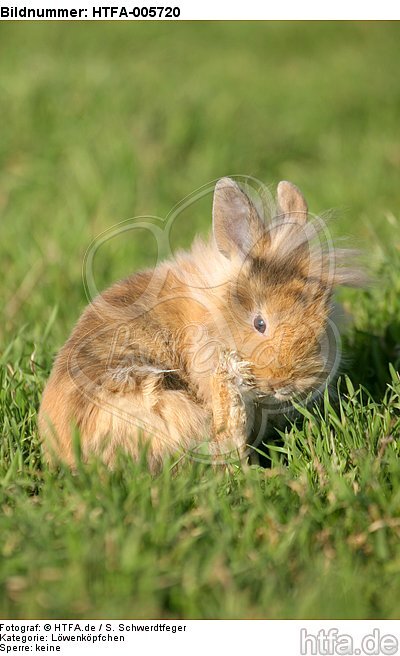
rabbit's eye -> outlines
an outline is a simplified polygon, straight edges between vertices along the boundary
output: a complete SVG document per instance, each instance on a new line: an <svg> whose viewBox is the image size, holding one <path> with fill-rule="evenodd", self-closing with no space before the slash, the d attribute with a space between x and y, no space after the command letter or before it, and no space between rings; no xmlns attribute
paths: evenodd
<svg viewBox="0 0 400 656"><path fill-rule="evenodd" d="M266 323L262 317L261 315L257 315L254 320L253 324L256 330L261 333L263 334L265 332L266 328Z"/></svg>

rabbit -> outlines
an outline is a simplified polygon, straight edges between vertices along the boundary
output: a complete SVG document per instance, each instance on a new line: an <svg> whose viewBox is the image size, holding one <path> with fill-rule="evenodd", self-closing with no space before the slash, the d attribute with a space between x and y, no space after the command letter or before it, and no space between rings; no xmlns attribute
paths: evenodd
<svg viewBox="0 0 400 656"><path fill-rule="evenodd" d="M332 329L333 291L337 285L352 284L358 275L344 264L343 252L314 246L312 242L319 229L308 217L308 206L298 187L284 180L278 184L275 216L266 224L255 201L231 178L222 178L215 185L212 214L213 229L208 241L196 238L190 250L178 252L175 257L119 281L94 299L82 315L56 359L42 398L38 421L44 452L49 464L60 460L74 467L74 431L79 431L83 459L96 455L112 468L119 449L137 460L145 448L150 471L158 472L168 457L175 454L206 454L214 462L247 456L249 446L265 433L265 424L256 419L259 406L275 416L289 408L294 400L303 400L323 389L336 365L337 349Z"/></svg>

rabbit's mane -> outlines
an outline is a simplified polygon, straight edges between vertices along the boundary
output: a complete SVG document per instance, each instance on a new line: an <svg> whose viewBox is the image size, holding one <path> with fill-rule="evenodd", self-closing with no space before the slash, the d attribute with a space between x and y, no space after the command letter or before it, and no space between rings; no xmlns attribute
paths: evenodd
<svg viewBox="0 0 400 656"><path fill-rule="evenodd" d="M363 283L363 276L359 269L352 265L358 253L353 250L339 247L334 244L327 227L328 222L326 218L312 217L303 225L285 220L281 215L274 213L273 217L264 222L265 232L263 238L251 250L247 255L239 252L230 259L221 253L212 234L207 241L201 237L196 237L189 251L177 251L172 267L179 272L180 279L194 289L216 289L225 284L234 281L238 274L254 261L261 262L261 266L265 265L269 271L279 271L282 278L274 282L283 284L288 277L292 276L295 269L301 268L307 279L321 282L330 289L340 285L357 286Z"/></svg>

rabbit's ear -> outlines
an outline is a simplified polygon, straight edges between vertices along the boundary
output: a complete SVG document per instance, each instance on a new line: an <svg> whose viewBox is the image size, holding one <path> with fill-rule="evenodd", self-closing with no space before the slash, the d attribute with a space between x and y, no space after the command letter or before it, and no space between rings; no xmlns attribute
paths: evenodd
<svg viewBox="0 0 400 656"><path fill-rule="evenodd" d="M302 225L306 223L307 219L308 209L305 199L300 190L293 184L287 181L282 181L278 184L277 193L277 213L278 217L283 217L291 222L298 223Z"/></svg>
<svg viewBox="0 0 400 656"><path fill-rule="evenodd" d="M246 255L256 243L265 233L264 225L255 207L249 198L231 178L225 177L218 181L215 188L213 203L213 233L218 248L226 257L230 258L234 255L240 253Z"/></svg>

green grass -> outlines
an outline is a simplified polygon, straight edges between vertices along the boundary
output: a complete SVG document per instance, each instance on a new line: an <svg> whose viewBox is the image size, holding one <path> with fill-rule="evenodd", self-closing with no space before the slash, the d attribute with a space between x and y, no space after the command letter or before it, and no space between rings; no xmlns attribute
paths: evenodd
<svg viewBox="0 0 400 656"><path fill-rule="evenodd" d="M400 81L396 64L400 54L399 27L394 23L278 23L80 24L19 22L0 25L0 240L1 370L0 405L2 431L0 446L0 617L177 617L194 618L297 617L399 618L398 583L400 571L400 382L398 372L400 357ZM151 478L143 464L123 461L113 474L97 463L80 467L75 475L67 471L49 472L42 463L36 427L36 412L53 357L86 303L81 274L83 255L94 236L122 220L144 213L164 217L174 204L201 185L226 174L250 174L270 184L289 178L303 189L312 211L336 210L330 226L334 234L364 249L373 280L368 289L341 295L352 322L344 337L347 378L341 378L337 400L303 412L302 419L270 446L270 467L247 466L230 473L187 462L175 477L168 464L159 476ZM134 234L104 247L94 269L98 288L155 259L154 244ZM210 198L204 199L179 218L172 235L173 247L188 245L196 232L206 232L210 219Z"/></svg>

